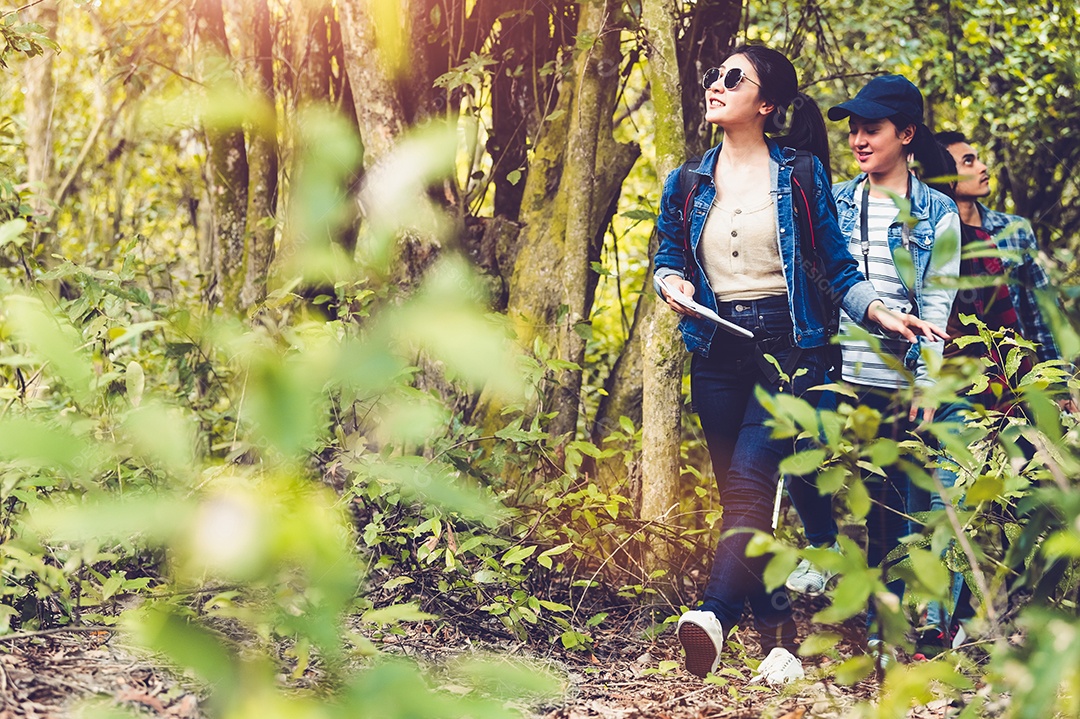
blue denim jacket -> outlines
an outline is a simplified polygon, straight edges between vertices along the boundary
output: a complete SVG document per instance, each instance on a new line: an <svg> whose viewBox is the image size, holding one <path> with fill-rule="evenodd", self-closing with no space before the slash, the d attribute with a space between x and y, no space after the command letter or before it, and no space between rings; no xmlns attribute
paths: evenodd
<svg viewBox="0 0 1080 719"><path fill-rule="evenodd" d="M793 216L791 187L795 151L768 140L771 162L772 194L775 200L778 244L787 290L795 344L803 348L821 347L829 341L824 321L811 293L819 291L805 270L811 265L803 262L796 221ZM841 307L852 317L863 318L870 303L878 297L873 285L863 278L836 221L836 210L829 192L828 178L821 163L814 158L815 188L811 201L816 244L827 276L821 279L822 290L841 298ZM665 181L657 227L659 245L655 258L655 276L662 277L674 275L684 278L683 205L677 197L679 185L677 169ZM697 278L694 299L712 310L717 310L716 294L709 285L698 254L698 248L708 211L717 195L713 177L721 145L717 145L705 153L696 172L700 175L698 189L690 211L689 231L695 266L693 275ZM687 350L707 357L717 328L711 321L685 316L681 318L680 327Z"/></svg>
<svg viewBox="0 0 1080 719"><path fill-rule="evenodd" d="M960 219L955 203L947 196L931 188L913 176L911 186L910 213L916 224L908 228L898 217L888 228L889 245L894 255L900 247L910 252L915 267L915 288L909 288L900 272L901 283L913 293L920 318L941 328L946 327L956 293L955 282L946 281L947 287L931 282L931 278L957 278L960 266ZM858 231L859 208L855 195L867 178L865 172L851 180L833 186L840 230L846 240ZM919 342L911 346L905 358L905 365L914 369L916 383L922 385L930 383L927 365L921 353L924 348L941 355L944 343L940 340L931 342L920 336ZM951 242L934 243L938 239L951 232Z"/></svg>
<svg viewBox="0 0 1080 719"><path fill-rule="evenodd" d="M1018 316L1022 337L1038 344L1038 357L1040 361L1060 359L1060 354L1053 336L1043 317L1035 297L1035 290L1047 287L1049 280L1044 270L1037 262L1038 246L1029 221L1019 216L993 211L978 203L984 230L993 238L999 249L1003 251L1002 260L1010 280L1008 285L1012 301Z"/></svg>

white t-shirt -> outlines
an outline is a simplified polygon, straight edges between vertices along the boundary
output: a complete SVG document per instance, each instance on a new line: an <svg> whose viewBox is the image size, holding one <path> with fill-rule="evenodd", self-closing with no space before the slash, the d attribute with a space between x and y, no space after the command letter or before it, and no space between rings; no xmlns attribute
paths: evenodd
<svg viewBox="0 0 1080 719"><path fill-rule="evenodd" d="M911 312L911 302L908 294L898 275L888 242L888 228L897 216L898 210L892 199L871 197L868 204L868 227L869 253L865 261L861 241L861 209L852 235L849 239L849 248L864 275L869 265L869 279L888 309L903 312ZM842 379L853 383L877 387L896 388L903 386L905 382L903 375L891 367L888 362L872 350L868 343L860 341L845 341L842 345ZM881 338L881 352L901 364L910 344L904 339ZM841 312L841 335L856 325L847 314Z"/></svg>

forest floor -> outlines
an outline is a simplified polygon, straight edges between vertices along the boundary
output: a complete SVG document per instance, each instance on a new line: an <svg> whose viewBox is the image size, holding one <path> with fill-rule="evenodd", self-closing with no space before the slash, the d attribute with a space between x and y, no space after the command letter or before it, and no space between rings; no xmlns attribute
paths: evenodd
<svg viewBox="0 0 1080 719"><path fill-rule="evenodd" d="M758 647L751 629L739 632L744 644L731 647L730 660L722 664L718 683L706 683L683 671L679 645L671 627L651 639L628 617L620 627L617 620L594 632L594 653L572 652L551 648L543 656L524 642L505 641L484 644L465 634L456 622L415 624L402 634L390 634L376 641L386 652L405 655L437 671L429 672L432 685L450 691L469 691L458 686L439 686L438 665L479 650L487 660L535 663L563 681L563 691L557 699L516 702L510 706L535 719L748 719L755 716L776 719L830 719L845 715L857 705L873 701L880 685L874 677L847 687L833 682L827 664L806 662L808 678L781 691L749 682L752 673L739 655L758 657ZM106 632L66 632L0 642L0 719L33 719L84 715L88 706L128 710L132 715L184 719L202 719L205 697L198 687ZM910 710L910 719L944 719L960 712L959 705L940 700ZM846 632L839 646L841 657L860 652L858 632ZM807 616L815 607L796 603L796 612L803 632L811 629Z"/></svg>

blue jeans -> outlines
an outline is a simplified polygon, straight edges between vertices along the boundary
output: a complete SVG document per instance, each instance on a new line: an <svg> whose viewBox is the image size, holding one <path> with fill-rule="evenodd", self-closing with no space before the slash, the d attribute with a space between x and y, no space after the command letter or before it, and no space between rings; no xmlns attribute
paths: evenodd
<svg viewBox="0 0 1080 719"><path fill-rule="evenodd" d="M886 580L894 561L887 561L888 555L900 545L900 538L911 532L913 527L910 520L912 493L910 479L897 462L883 469L887 477L874 476L865 481L872 502L870 511L866 518L868 566L880 568L888 590L902 599L905 589L903 579ZM907 438L914 425L908 418L908 407L895 405L895 391L853 384L858 394L857 403L879 411L883 417L877 436L899 441ZM878 608L872 597L867 612L868 637L872 639L880 637L875 623Z"/></svg>
<svg viewBox="0 0 1080 719"><path fill-rule="evenodd" d="M821 494L818 488L815 474L785 477L787 492L803 526L805 537L810 545L816 547L829 547L836 541L838 529L833 513L832 494ZM817 409L835 411L837 407L836 394L826 391L817 401Z"/></svg>
<svg viewBox="0 0 1080 719"><path fill-rule="evenodd" d="M766 423L770 416L754 396L755 387L760 386L770 392L786 391L799 395L826 380L826 349L795 350L784 341L791 333L790 313L785 296L753 301L721 303L718 314L755 332L755 341L724 335L722 342L714 342L709 358L694 354L691 369L691 391L694 410L698 413L709 451L723 506L723 534L718 544L700 610L712 611L727 631L740 621L746 601L750 604L765 653L778 645L793 651L796 646L795 627L785 589L765 592L762 576L768 557L746 557L746 548L754 530L772 533L771 522L781 460L795 451L792 439L775 439ZM784 367L797 351L795 365L808 371L784 384L762 358L757 341L771 339L769 351Z"/></svg>
<svg viewBox="0 0 1080 719"><path fill-rule="evenodd" d="M948 605L936 600L930 601L927 606L926 624L947 632L964 587L964 578L962 574L951 572L949 597L951 601ZM935 422L955 424L961 429L965 421L961 414L972 409L972 405L964 400L941 406L935 416ZM947 465L938 465L934 470L943 487L947 489L955 486L958 476L954 469ZM944 511L946 500L939 492L931 492L921 505L916 507L916 511L926 508L933 512Z"/></svg>

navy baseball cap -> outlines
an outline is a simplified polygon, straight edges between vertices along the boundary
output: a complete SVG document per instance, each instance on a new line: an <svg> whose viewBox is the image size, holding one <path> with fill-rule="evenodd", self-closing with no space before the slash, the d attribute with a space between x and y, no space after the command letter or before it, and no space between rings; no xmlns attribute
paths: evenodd
<svg viewBox="0 0 1080 719"><path fill-rule="evenodd" d="M899 75L886 75L873 78L860 90L854 98L839 104L829 109L828 114L829 119L835 121L854 115L870 120L877 120L889 118L895 115L902 115L906 118L915 122L921 122L923 117L923 98L917 87L907 79Z"/></svg>

